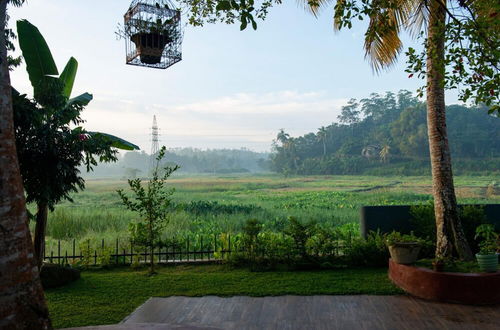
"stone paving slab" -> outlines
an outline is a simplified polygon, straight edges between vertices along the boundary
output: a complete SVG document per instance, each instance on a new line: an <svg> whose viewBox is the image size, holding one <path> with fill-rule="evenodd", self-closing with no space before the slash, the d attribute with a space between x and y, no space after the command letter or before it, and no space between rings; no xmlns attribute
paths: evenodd
<svg viewBox="0 0 500 330"><path fill-rule="evenodd" d="M221 329L256 330L273 329L280 330L365 329L369 330L376 329L450 329L479 330L500 329L500 306L468 306L425 301L407 296L370 296L366 295L346 296L325 296L295 296L253 297L239 296L223 298L214 296L196 297L184 297L150 298L118 325L101 327L89 327L81 329L118 330L146 329L159 330L212 330Z"/></svg>

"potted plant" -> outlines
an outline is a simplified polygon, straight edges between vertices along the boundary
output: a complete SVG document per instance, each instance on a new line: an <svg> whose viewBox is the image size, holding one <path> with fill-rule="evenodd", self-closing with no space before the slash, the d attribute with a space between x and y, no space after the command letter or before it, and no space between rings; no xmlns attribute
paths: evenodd
<svg viewBox="0 0 500 330"><path fill-rule="evenodd" d="M498 269L498 255L497 251L498 247L498 240L499 236L494 231L494 226L491 224L484 224L476 227L476 232L475 239L479 241L479 247L480 249L476 256L480 270L483 272L496 272Z"/></svg>
<svg viewBox="0 0 500 330"><path fill-rule="evenodd" d="M386 244L388 247L390 253L391 259L395 262L399 264L412 264L417 260L418 254L422 246L423 240L413 235L414 234L407 235L394 231L386 236Z"/></svg>
<svg viewBox="0 0 500 330"><path fill-rule="evenodd" d="M149 21L139 21L134 24L137 24L136 29L137 33L131 34L130 39L136 46L136 51L140 58L141 62L149 64L156 64L161 62L161 58L166 45L170 44L179 37L179 33L177 29L177 25L175 24L174 19L168 19L164 21L158 18L155 22Z"/></svg>

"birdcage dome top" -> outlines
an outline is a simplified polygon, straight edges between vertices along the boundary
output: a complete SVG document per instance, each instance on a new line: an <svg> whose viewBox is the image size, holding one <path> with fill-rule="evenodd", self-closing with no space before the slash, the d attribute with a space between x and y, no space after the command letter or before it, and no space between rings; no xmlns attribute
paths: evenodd
<svg viewBox="0 0 500 330"><path fill-rule="evenodd" d="M139 4L147 5L155 7L159 6L162 8L175 9L175 7L172 1L168 0L132 0L130 7L133 7Z"/></svg>

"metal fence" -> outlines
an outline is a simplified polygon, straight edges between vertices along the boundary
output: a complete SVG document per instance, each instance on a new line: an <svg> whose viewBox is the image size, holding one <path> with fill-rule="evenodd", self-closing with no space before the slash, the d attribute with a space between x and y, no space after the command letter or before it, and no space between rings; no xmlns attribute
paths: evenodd
<svg viewBox="0 0 500 330"><path fill-rule="evenodd" d="M64 264L74 264L80 262L89 265L96 265L105 263L120 264L126 265L136 262L149 262L152 251L155 262L162 263L178 263L215 261L224 259L229 254L231 254L234 248L231 240L231 236L227 235L222 238L219 236L215 235L212 237L201 236L194 239L189 237L178 240L172 240L172 243L166 244L160 248L153 249L153 251L142 248L135 245L130 241L117 239L111 243L102 239L99 247L89 241L77 242L75 239L70 242L65 241L62 247L61 240L57 241L57 246L49 249L45 248L44 260L51 263Z"/></svg>

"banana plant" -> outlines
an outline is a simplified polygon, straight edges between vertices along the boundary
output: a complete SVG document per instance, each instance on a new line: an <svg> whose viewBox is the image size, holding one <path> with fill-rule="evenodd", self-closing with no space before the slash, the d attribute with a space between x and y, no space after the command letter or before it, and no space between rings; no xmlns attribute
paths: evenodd
<svg viewBox="0 0 500 330"><path fill-rule="evenodd" d="M25 95L13 90L13 97L16 132L16 144L27 201L37 203L36 222L34 240L35 258L39 267L43 264L48 209L52 210L56 204L63 199L72 199L70 194L84 188L84 181L77 166L85 164L88 171L100 161L116 161L116 149L135 150L139 147L123 139L106 133L86 131L81 125L83 121L80 116L81 112L93 98L88 92L71 98L78 67L77 59L71 57L60 75L47 43L40 32L35 26L26 20L19 20L17 24L18 39L33 91L34 100L30 100Z"/></svg>
<svg viewBox="0 0 500 330"><path fill-rule="evenodd" d="M78 61L73 57L70 58L60 75L50 50L44 38L36 26L25 20L19 20L17 23L17 28L19 44L25 61L28 74L34 93L34 98L43 105L44 101L48 99L60 98L65 103L61 104L69 110L75 107L82 108L88 105L94 97L88 93L84 93L75 97L71 98L72 91L78 68ZM125 140L107 133L95 132L85 132L91 136L99 136L109 141L114 148L125 150L139 150L138 146ZM68 124L70 120L72 116L68 116Z"/></svg>

